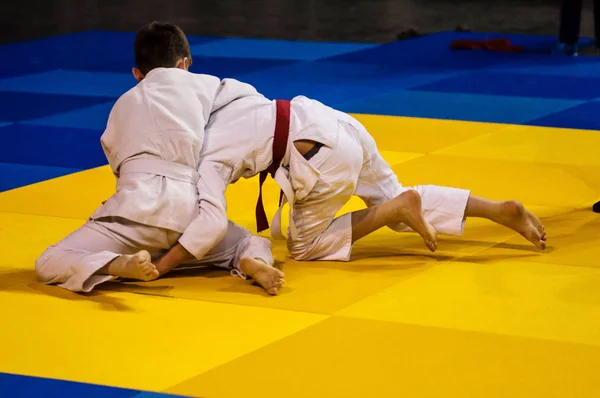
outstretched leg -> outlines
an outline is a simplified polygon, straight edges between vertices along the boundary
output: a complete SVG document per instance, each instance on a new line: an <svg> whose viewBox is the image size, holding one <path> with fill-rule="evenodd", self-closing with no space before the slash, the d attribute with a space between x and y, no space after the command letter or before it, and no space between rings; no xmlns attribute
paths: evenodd
<svg viewBox="0 0 600 398"><path fill-rule="evenodd" d="M417 186L412 188L421 196L423 215L427 223L431 224L439 234L444 234L458 236L462 235L466 219L470 217L484 218L505 226L517 232L540 249L544 249L546 245L546 231L540 220L528 210L519 201L493 201L475 196L464 190L452 188L428 185L426 186ZM397 232L415 231L421 233L411 225L404 222L400 224L388 225ZM378 205L371 208L376 208L383 205Z"/></svg>
<svg viewBox="0 0 600 398"><path fill-rule="evenodd" d="M546 232L544 227L540 220L529 211L518 201L494 201L470 195L467 204L465 211L465 217L470 217L485 218L507 227L517 232L536 246L541 249L546 248Z"/></svg>
<svg viewBox="0 0 600 398"><path fill-rule="evenodd" d="M521 203L514 201L500 202L484 199L471 195L468 190L431 185L416 186L411 188L403 187L390 167L377 151L374 141L364 132L363 139L370 145L372 152L371 158L362 168L356 193L367 205L371 209L376 209L391 202L402 195L408 189L414 189L421 197L421 206L424 218L438 233L458 236L462 235L466 218L471 217L485 218L491 220L514 230L523 236L542 250L546 245L546 234L544 228L539 219L523 207ZM391 222L386 225L398 232L415 231L424 236L422 231L405 222ZM358 238L365 235L358 230ZM365 215L370 213L365 209Z"/></svg>

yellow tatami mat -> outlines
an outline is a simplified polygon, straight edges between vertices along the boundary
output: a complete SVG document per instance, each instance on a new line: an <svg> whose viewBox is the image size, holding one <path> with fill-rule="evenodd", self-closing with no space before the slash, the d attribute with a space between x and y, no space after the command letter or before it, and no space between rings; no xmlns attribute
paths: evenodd
<svg viewBox="0 0 600 398"><path fill-rule="evenodd" d="M600 382L596 376L600 363L600 347L593 346L440 328L342 317L331 318L237 360L167 390L174 393L185 394L192 393L208 397L425 397L479 397L494 398L517 397L537 398L596 397L600 387ZM231 382L232 375L243 375L244 382Z"/></svg>
<svg viewBox="0 0 600 398"><path fill-rule="evenodd" d="M278 297L270 297L257 287L222 270L201 268L179 270L166 278L148 283L107 283L90 295L79 295L37 283L33 265L40 252L78 227L114 191L114 178L107 166L0 193L0 286L0 372L38 376L192 396L213 397L395 397L493 398L498 397L550 398L600 397L600 386L600 216L588 209L600 196L600 159L592 149L600 147L598 132L424 119L357 115L375 137L380 150L404 184L440 184L471 189L474 194L495 199L519 199L544 221L548 235L548 249L541 253L515 232L483 220L468 220L463 238L441 237L437 253L429 253L418 236L381 230L356 244L351 262L298 262L288 259L286 245L276 241L273 253L286 274L286 284ZM253 179L228 187L229 218L253 230L257 180ZM274 214L279 191L271 180L264 189L268 215ZM352 200L341 212L362 208L360 200Z"/></svg>

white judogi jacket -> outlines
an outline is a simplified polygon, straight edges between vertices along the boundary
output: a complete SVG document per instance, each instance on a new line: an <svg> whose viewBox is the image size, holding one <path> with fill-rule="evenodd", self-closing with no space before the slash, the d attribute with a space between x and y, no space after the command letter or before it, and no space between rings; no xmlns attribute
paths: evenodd
<svg viewBox="0 0 600 398"><path fill-rule="evenodd" d="M248 85L234 80L228 80L226 86L238 97L212 114L205 131L205 138L199 170L200 178L198 185L200 202L200 214L188 227L179 241L189 251L199 258L211 248L218 230L223 237L227 224L225 192L228 184L236 182L240 178L249 178L267 169L272 162L272 148L276 118L276 107L275 102L264 97L254 89L250 92ZM312 189L319 178L320 172L312 167L295 148L293 141L303 139L318 141L331 148L337 144L338 120L332 109L316 101L303 97L297 97L292 100L290 120L290 131L286 154L281 164L288 167L279 167L275 179L290 203L290 213L295 200L304 198ZM271 229L274 238L282 238L278 211ZM293 224L290 231L294 234Z"/></svg>
<svg viewBox="0 0 600 398"><path fill-rule="evenodd" d="M210 114L231 97L227 83L213 76L194 74L177 68L158 68L149 72L141 82L118 99L111 111L106 129L101 138L102 148L117 179L116 192L93 214L92 219L101 219L105 217L120 217L146 225L163 228L183 233L199 213L197 185L199 180L197 170L204 138L204 130ZM188 250L193 253L203 252L203 248L194 248L194 239L186 238ZM210 246L209 250L218 243L220 239ZM237 87L243 92L244 85Z"/></svg>

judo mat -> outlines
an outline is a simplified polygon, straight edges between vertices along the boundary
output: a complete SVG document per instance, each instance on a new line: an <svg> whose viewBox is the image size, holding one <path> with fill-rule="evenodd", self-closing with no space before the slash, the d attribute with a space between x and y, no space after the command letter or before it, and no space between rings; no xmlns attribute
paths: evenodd
<svg viewBox="0 0 600 398"><path fill-rule="evenodd" d="M509 229L480 220L468 220L464 238L441 238L436 254L428 253L418 236L382 230L356 244L351 263L290 261L284 245L276 241L273 252L286 274L286 284L278 297L269 297L257 287L217 269L197 268L177 271L167 278L148 283L106 284L93 294L81 295L36 283L33 267L38 254L79 226L114 191L114 181L98 142L113 102L135 83L130 74L133 33L85 32L0 47L0 259L0 397L159 397L163 394L208 397L599 397L600 389L600 216L589 210L600 194L600 58L547 55L556 40L550 37L445 32L384 45L293 42L263 40L190 37L195 71L246 80L270 98L289 98L300 93L357 116L373 134L382 153L404 184L439 184L471 189L474 194L494 199L519 199L542 218L548 232L548 249L541 253ZM236 182L227 192L229 218L253 230L258 181L254 179ZM452 39L482 39L505 36L526 49L522 54L448 50ZM263 191L269 216L274 213L279 192L271 180ZM352 200L341 212L362 208L360 201Z"/></svg>

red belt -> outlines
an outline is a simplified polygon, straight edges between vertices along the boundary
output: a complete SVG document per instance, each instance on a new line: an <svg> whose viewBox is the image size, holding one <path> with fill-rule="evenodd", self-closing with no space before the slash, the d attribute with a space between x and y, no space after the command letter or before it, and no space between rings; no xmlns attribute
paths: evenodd
<svg viewBox="0 0 600 398"><path fill-rule="evenodd" d="M256 208L257 231L260 232L269 228L269 223L264 208L262 200L262 187L269 173L273 178L275 173L279 167L285 155L287 147L290 125L290 110L291 102L288 100L276 100L276 121L272 151L273 153L273 160L270 166L259 174L259 196Z"/></svg>

